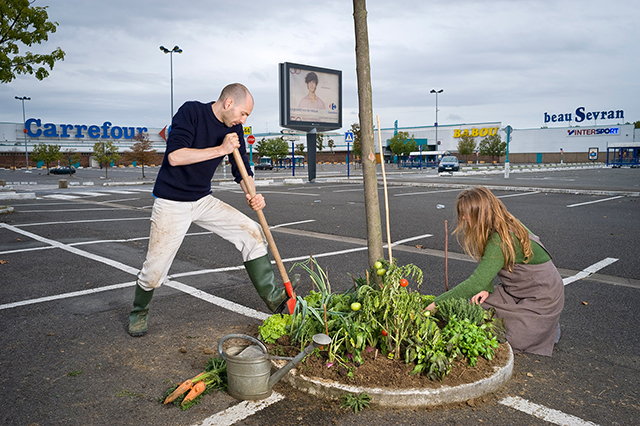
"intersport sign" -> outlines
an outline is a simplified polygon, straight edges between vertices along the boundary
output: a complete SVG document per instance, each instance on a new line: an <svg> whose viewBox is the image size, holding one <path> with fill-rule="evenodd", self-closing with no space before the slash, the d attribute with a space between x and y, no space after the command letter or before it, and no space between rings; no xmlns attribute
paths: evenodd
<svg viewBox="0 0 640 426"><path fill-rule="evenodd" d="M619 135L620 127L613 127L611 128L597 128L575 129L571 129L567 130L567 136L591 136L614 135Z"/></svg>

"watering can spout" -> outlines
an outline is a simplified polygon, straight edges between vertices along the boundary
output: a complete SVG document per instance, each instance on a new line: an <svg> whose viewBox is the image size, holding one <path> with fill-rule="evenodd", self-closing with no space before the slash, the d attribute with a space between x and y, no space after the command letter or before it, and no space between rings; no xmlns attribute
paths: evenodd
<svg viewBox="0 0 640 426"><path fill-rule="evenodd" d="M294 367L308 355L314 351L317 348L321 346L328 346L331 342L331 338L324 334L317 334L313 336L313 342L308 346L304 350L285 365L270 376L268 383L268 387L271 388L281 379Z"/></svg>

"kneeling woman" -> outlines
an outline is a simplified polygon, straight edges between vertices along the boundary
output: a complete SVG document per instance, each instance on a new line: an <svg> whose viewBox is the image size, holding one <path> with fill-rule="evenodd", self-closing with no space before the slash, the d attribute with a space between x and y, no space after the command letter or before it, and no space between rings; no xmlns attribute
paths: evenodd
<svg viewBox="0 0 640 426"><path fill-rule="evenodd" d="M515 353L526 352L551 357L554 345L559 337L559 318L564 305L564 287L562 279L545 248L535 236L507 210L503 203L484 186L461 191L456 202L458 222L455 232L465 252L480 262L471 277L449 291L437 297L427 309L434 310L439 302L452 298L466 298L476 304L481 303L484 309L495 308L496 317L505 319L506 337ZM497 275L502 283L494 288L493 279Z"/></svg>

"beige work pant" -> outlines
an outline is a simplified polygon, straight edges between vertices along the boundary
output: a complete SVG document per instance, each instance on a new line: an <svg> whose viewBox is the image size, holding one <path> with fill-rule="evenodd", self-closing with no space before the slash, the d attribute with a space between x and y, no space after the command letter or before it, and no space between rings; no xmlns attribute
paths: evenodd
<svg viewBox="0 0 640 426"><path fill-rule="evenodd" d="M148 291L160 287L165 280L177 252L188 230L192 223L196 224L234 244L237 249L242 253L243 261L252 260L267 254L267 245L265 236L259 224L229 205L209 195L194 202L180 202L157 198L154 203L152 213L149 246L145 262L138 276L138 283L142 289Z"/></svg>

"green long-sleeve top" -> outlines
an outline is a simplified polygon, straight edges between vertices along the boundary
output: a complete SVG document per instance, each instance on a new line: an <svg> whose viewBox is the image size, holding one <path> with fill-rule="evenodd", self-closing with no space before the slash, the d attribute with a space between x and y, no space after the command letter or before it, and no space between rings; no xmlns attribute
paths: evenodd
<svg viewBox="0 0 640 426"><path fill-rule="evenodd" d="M504 267L504 256L502 252L501 245L502 241L498 233L494 233L488 240L483 257L471 276L466 280L450 290L436 297L435 302L436 304L444 300L455 298L460 298L469 299L481 291L486 291L492 294L494 289L493 280L501 269ZM533 255L527 264L535 265L545 263L551 259L548 253L535 241L531 240ZM524 264L524 255L519 241L514 236L516 257L515 263L520 264Z"/></svg>

